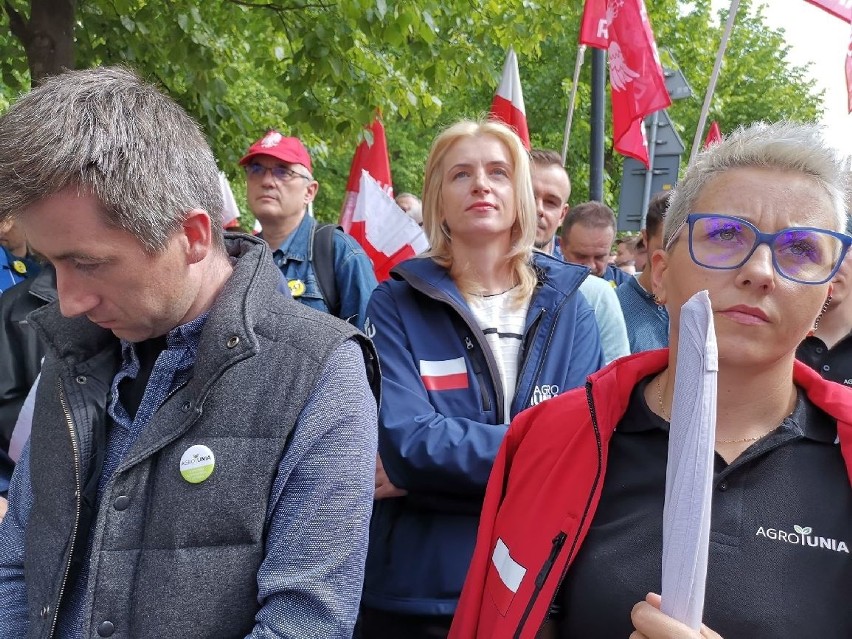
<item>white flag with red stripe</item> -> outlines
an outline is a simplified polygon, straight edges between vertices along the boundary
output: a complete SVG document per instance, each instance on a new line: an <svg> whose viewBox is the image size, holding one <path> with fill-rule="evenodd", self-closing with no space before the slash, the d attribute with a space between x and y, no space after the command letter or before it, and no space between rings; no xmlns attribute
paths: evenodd
<svg viewBox="0 0 852 639"><path fill-rule="evenodd" d="M490 111L490 116L505 123L514 129L527 149L530 150L530 142L516 54L510 46L504 65L501 82L494 97Z"/></svg>
<svg viewBox="0 0 852 639"><path fill-rule="evenodd" d="M366 171L392 196L392 183L385 131L381 122L377 117L368 129L367 138L360 143L356 149L350 168L350 172L346 188L346 194L340 216L339 224L346 232L350 232L356 203L358 195L362 171Z"/></svg>
<svg viewBox="0 0 852 639"><path fill-rule="evenodd" d="M464 357L454 359L446 360L419 360L419 367L421 378L426 389L431 391L442 390L468 389L469 385L466 365Z"/></svg>
<svg viewBox="0 0 852 639"><path fill-rule="evenodd" d="M237 221L240 216L240 212L228 180L224 172L219 171L219 178L220 190L222 195L223 203L222 226L227 229L234 228L239 228L239 224Z"/></svg>
<svg viewBox="0 0 852 639"><path fill-rule="evenodd" d="M429 248L428 241L420 226L409 217L396 203L387 192L366 170L362 170L349 233L357 240L372 261L377 280L381 282L389 277L390 271L395 265L420 253Z"/></svg>

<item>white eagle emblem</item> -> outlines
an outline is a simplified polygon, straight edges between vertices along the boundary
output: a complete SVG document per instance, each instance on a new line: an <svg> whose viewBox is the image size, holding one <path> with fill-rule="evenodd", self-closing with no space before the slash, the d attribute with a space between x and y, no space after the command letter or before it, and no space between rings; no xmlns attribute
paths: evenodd
<svg viewBox="0 0 852 639"><path fill-rule="evenodd" d="M277 146L283 137L279 132L271 131L262 139L261 143L261 147L266 148L271 148Z"/></svg>
<svg viewBox="0 0 852 639"><path fill-rule="evenodd" d="M629 68L623 55L621 48L618 43L612 40L608 48L609 65L611 86L614 91L622 91L626 90L628 84L641 74ZM608 30L612 34L611 27L613 22L617 16L623 4L623 0L608 0L606 13Z"/></svg>

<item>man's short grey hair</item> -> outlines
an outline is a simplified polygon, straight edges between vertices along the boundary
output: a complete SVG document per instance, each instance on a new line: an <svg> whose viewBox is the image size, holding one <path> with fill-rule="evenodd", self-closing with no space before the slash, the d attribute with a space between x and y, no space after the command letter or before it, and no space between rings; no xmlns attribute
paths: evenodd
<svg viewBox="0 0 852 639"><path fill-rule="evenodd" d="M222 248L222 199L215 159L197 123L178 104L126 68L110 67L67 72L50 78L17 101L4 115L0 116L0 219L20 214L35 203L67 189L75 189L81 195L92 195L100 202L105 223L133 234L149 253L161 251L192 209L203 209L210 215L215 246Z"/></svg>
<svg viewBox="0 0 852 639"><path fill-rule="evenodd" d="M715 177L728 170L740 168L766 168L799 172L813 179L816 187L823 190L833 202L835 217L832 230L844 232L846 225L846 206L844 202L844 173L842 164L836 151L826 143L818 124L782 121L769 124L761 122L739 128L721 141L698 154L694 162L674 190L670 200L664 227L664 246L668 246L670 239L691 212L703 188Z"/></svg>

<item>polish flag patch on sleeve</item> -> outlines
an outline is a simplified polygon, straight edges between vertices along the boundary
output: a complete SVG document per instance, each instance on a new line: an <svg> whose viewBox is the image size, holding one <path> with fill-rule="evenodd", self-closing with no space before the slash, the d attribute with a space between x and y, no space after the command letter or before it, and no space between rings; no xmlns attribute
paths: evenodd
<svg viewBox="0 0 852 639"><path fill-rule="evenodd" d="M467 369L464 357L460 357L456 359L432 361L428 360L420 360L419 365L421 378L426 389L432 391L465 389L469 388Z"/></svg>
<svg viewBox="0 0 852 639"><path fill-rule="evenodd" d="M510 556L509 550L503 540L498 538L491 558L492 566L488 573L486 580L486 587L494 603L501 615L505 616L512 599L518 590L527 570Z"/></svg>

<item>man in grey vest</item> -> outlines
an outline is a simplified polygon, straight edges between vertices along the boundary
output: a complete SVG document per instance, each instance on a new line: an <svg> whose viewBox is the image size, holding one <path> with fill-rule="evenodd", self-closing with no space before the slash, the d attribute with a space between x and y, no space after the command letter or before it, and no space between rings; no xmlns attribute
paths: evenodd
<svg viewBox="0 0 852 639"><path fill-rule="evenodd" d="M48 79L0 116L0 219L11 216L21 224L33 248L55 265L59 299L29 316L48 345L32 417L32 433L11 479L8 514L0 526L0 637L118 638L351 637L359 602L374 481L377 382L375 354L369 342L349 324L301 305L278 292L280 274L262 240L221 231L222 203L215 160L197 125L175 102L122 68L73 71Z"/></svg>

